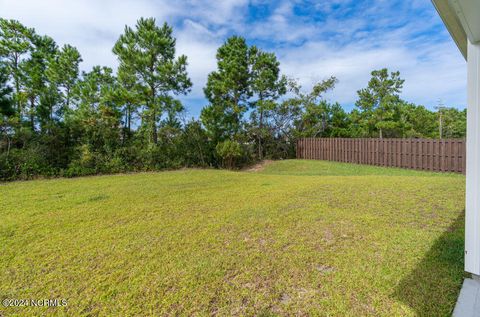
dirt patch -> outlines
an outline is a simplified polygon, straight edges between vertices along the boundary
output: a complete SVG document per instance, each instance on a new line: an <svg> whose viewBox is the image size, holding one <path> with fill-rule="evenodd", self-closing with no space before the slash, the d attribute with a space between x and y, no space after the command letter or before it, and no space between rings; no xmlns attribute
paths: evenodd
<svg viewBox="0 0 480 317"><path fill-rule="evenodd" d="M262 171L265 167L273 162L273 160L263 160L263 161L256 164L245 169L245 171L252 172L257 172Z"/></svg>
<svg viewBox="0 0 480 317"><path fill-rule="evenodd" d="M324 265L318 265L314 268L316 268L316 270L323 274L327 274L335 271L335 268L330 266Z"/></svg>

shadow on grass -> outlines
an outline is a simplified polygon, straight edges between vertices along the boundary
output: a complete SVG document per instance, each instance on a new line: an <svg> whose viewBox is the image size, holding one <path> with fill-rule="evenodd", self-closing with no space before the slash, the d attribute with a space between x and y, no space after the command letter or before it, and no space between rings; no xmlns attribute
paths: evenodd
<svg viewBox="0 0 480 317"><path fill-rule="evenodd" d="M394 295L396 298L413 308L419 316L451 316L463 281L464 273L464 211L461 214L435 243L418 265L409 275L402 280L396 289Z"/></svg>

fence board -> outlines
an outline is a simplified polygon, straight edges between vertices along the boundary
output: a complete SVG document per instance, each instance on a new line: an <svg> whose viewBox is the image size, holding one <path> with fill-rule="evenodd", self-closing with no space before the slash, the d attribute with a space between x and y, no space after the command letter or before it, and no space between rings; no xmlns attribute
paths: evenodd
<svg viewBox="0 0 480 317"><path fill-rule="evenodd" d="M302 138L297 141L296 156L300 159L310 159L336 161L371 165L397 167L433 171L465 173L465 150L466 152L465 140L461 139L444 139L440 140L434 139L376 139L358 138L354 139L340 138Z"/></svg>

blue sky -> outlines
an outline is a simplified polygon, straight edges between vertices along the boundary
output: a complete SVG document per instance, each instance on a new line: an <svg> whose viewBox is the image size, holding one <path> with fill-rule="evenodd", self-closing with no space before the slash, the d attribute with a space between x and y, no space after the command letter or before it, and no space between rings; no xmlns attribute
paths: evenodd
<svg viewBox="0 0 480 317"><path fill-rule="evenodd" d="M209 72L215 69L215 51L228 36L235 34L245 36L249 43L276 53L280 60L283 73L300 81L306 90L315 82L333 75L340 79L337 87L325 97L332 101L339 101L346 110L351 110L356 99L356 91L366 85L372 70L386 67L392 70L399 70L406 81L402 98L432 108L441 100L445 105L464 108L466 104L466 64L429 0L391 1L338 0L322 1L207 0L203 1L133 0L89 0L75 1L53 0L0 0L0 15L5 18L14 18L44 34L50 35L60 44L70 43L80 50L84 61L81 66L82 70L89 70L94 64L116 67L117 62L110 50L126 24L133 26L139 17L155 17L159 24L166 21L174 27L178 53L187 55L189 60L189 70L194 86L190 95L182 99L188 110L187 116L198 116L201 108L206 104L202 90Z"/></svg>

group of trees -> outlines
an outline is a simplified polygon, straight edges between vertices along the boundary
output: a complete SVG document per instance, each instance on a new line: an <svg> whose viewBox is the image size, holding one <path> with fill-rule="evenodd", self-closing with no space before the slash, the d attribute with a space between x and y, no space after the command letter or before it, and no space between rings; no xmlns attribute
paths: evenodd
<svg viewBox="0 0 480 317"><path fill-rule="evenodd" d="M443 107L433 111L402 100L400 94L404 83L398 72L389 73L387 69L374 71L367 87L359 91L355 109L348 113L337 103L328 102L322 95L334 88L338 79L332 77L314 84L311 90L305 91L298 82L281 74L279 62L274 54L249 45L243 37L231 36L217 51L217 69L209 74L204 91L208 104L203 108L199 119L185 120L185 108L177 96L189 94L192 84L187 71L187 56L177 56L171 27L166 24L159 26L153 18L141 18L134 28L126 27L112 49L119 62L117 70L97 65L87 72L80 72L81 55L76 48L69 45L59 47L52 38L40 35L15 20L0 19L0 179L7 180L37 176L70 176L138 170L151 170L189 166L223 166L231 168L266 158L288 158L294 156L296 139L303 137L465 137L466 111Z"/></svg>

